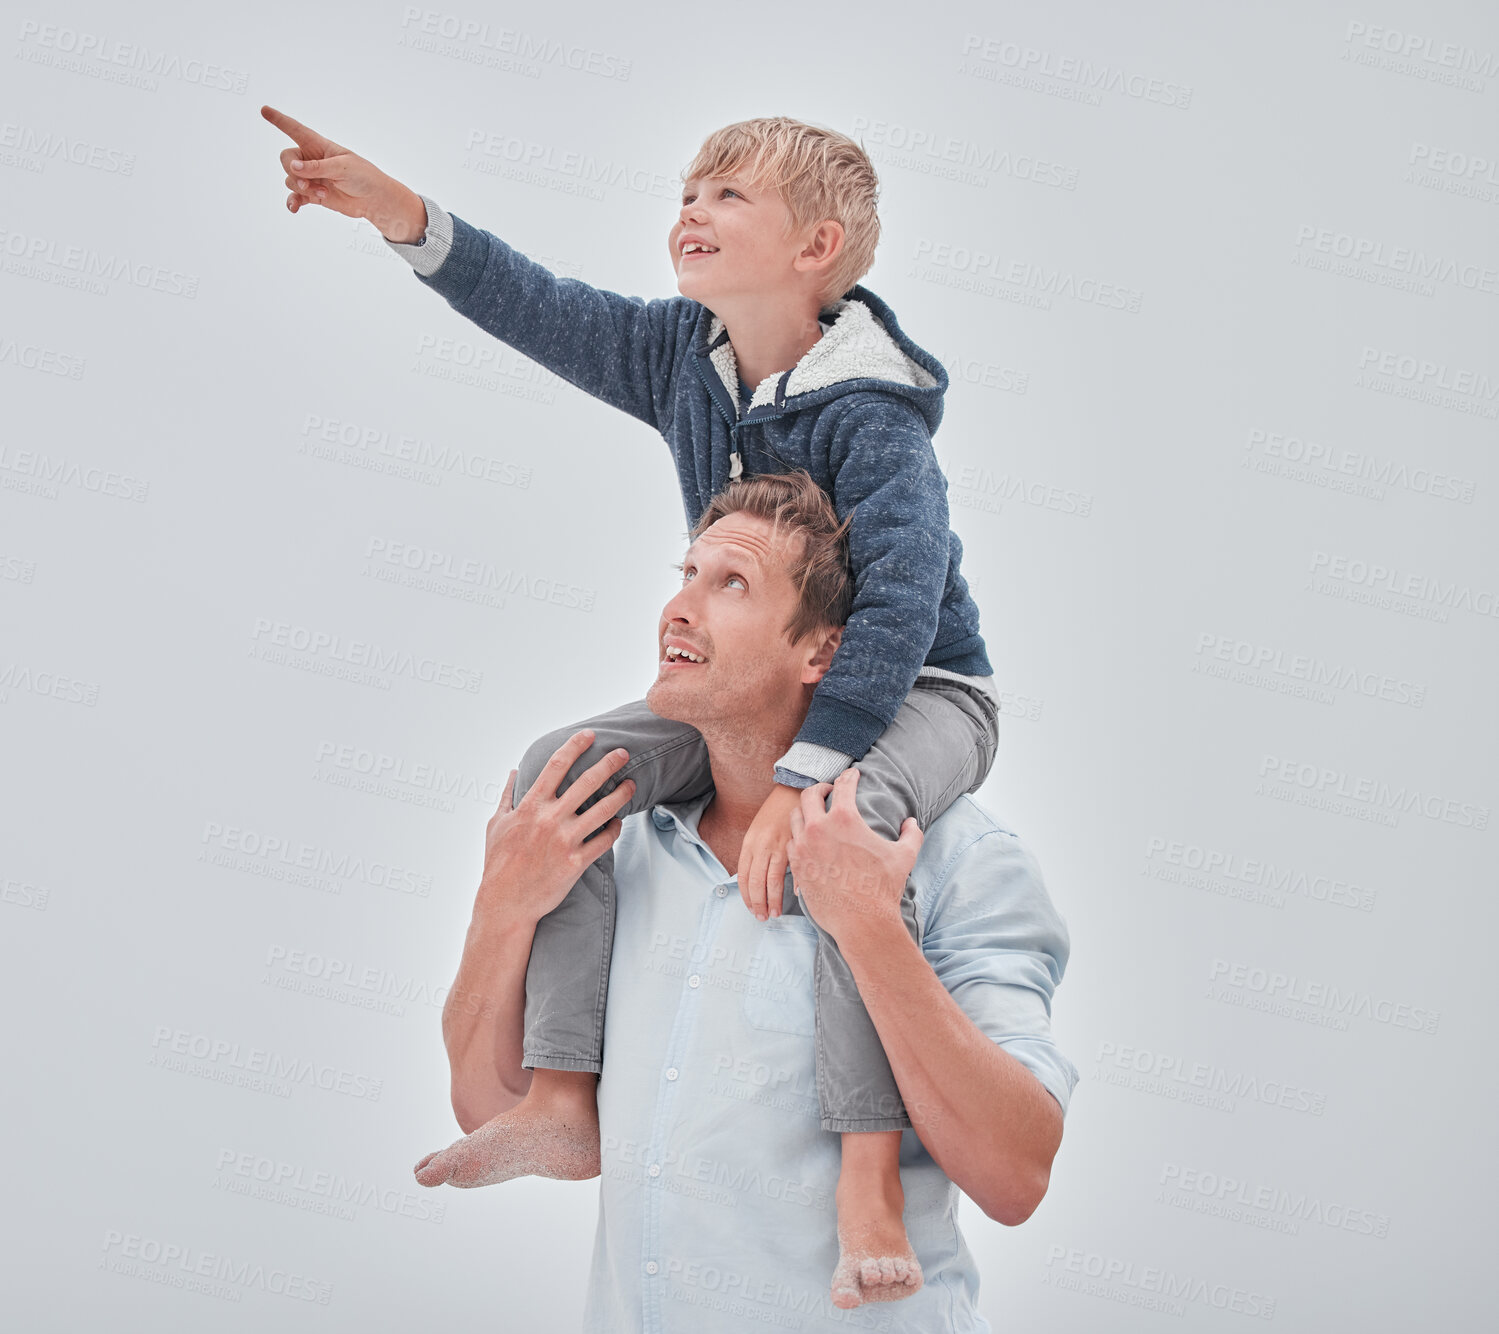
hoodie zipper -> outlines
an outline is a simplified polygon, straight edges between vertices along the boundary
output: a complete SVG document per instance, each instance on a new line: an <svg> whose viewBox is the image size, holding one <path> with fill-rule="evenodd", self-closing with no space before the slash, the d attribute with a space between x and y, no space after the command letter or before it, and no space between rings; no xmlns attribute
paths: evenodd
<svg viewBox="0 0 1499 1334"><path fill-rule="evenodd" d="M716 403L731 431L730 480L738 478L743 472L742 460L738 447L738 432L741 425L746 424L743 419L736 419L731 412L732 403L727 401L727 389L714 371L704 364L708 359L700 355L695 355L694 360L700 376L709 392L710 399ZM757 418L748 424L757 425L789 414L790 409ZM778 396L783 394L788 371L778 387Z"/></svg>

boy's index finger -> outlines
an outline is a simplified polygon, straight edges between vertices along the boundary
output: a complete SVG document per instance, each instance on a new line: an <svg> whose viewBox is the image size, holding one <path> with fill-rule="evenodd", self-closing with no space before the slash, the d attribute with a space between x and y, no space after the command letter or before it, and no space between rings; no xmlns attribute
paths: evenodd
<svg viewBox="0 0 1499 1334"><path fill-rule="evenodd" d="M293 139L305 152L322 154L330 141L308 127L272 107L266 105L261 108L262 116Z"/></svg>

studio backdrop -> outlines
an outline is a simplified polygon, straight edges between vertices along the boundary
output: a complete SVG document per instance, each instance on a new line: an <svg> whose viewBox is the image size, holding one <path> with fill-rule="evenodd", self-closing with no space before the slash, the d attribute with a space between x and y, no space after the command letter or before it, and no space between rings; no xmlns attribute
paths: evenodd
<svg viewBox="0 0 1499 1334"><path fill-rule="evenodd" d="M997 1331L1472 1329L1487 1321L1495 1172L1494 998L1499 347L1499 24L1492 4L1450 2L638 6L6 3L0 48L0 977L5 1003L3 1324L22 1331L570 1329L581 1316L598 1183L423 1190L411 1167L456 1137L440 1025L504 777L537 735L645 694L688 526L662 438L481 333L418 282L370 226L311 207L289 214L269 102L560 274L642 298L676 295L666 244L685 166L707 133L734 120L784 113L861 141L880 173L883 237L866 283L950 372L937 452L1004 704L998 761L977 799L1032 847L1073 938L1053 1031L1081 1072L1046 1200L1018 1229L961 1210ZM849 1327L901 1329L896 1308L866 1308Z"/></svg>

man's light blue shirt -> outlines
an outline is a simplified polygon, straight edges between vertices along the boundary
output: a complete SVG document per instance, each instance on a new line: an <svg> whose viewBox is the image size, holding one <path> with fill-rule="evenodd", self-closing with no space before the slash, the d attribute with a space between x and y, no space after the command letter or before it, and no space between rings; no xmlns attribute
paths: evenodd
<svg viewBox="0 0 1499 1334"><path fill-rule="evenodd" d="M759 924L740 901L737 884L696 832L709 794L628 817L614 848L617 904L599 1097L602 1152L600 1207L584 1320L586 1331L692 1334L794 1328L804 1332L912 1329L982 1334L991 1328L977 1312L978 1273L957 1223L958 1190L908 1129L900 1153L906 1229L924 1271L925 1286L911 1298L844 1311L830 1305L829 1286L837 1255L835 1195L841 1138L819 1126L813 1035L815 930L788 889L785 916ZM1028 1068L1065 1109L1079 1072L1051 1040L1049 1007L1069 956L1069 934L1024 843L965 795L930 825L913 872L923 952L944 985L980 1030Z"/></svg>

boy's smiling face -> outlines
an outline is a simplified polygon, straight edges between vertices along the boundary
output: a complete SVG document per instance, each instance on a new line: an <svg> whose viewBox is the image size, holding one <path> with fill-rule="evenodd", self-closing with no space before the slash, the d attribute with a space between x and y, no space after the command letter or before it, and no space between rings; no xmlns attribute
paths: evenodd
<svg viewBox="0 0 1499 1334"><path fill-rule="evenodd" d="M760 299L795 284L799 276L792 264L802 248L797 237L786 235L791 215L781 196L773 190L750 186L743 171L728 177L693 178L684 184L679 215L669 234L668 246L680 293L723 315L716 302L753 296ZM711 249L713 253L685 247L694 240Z"/></svg>

